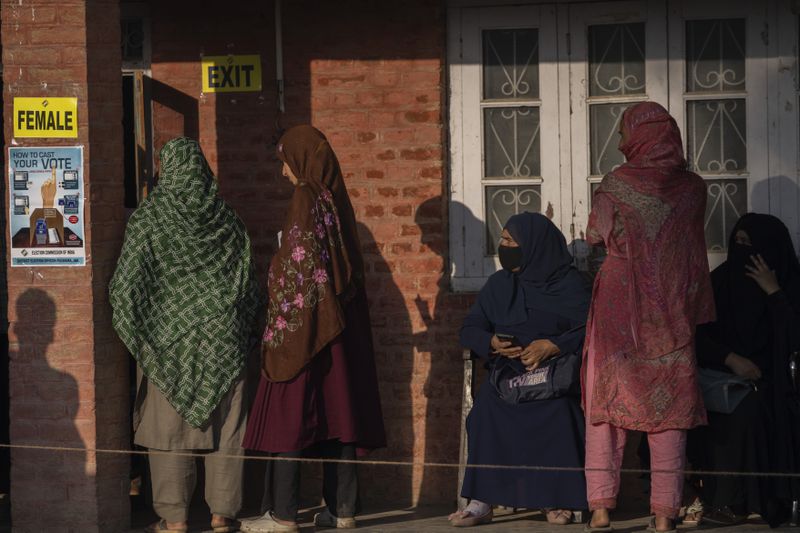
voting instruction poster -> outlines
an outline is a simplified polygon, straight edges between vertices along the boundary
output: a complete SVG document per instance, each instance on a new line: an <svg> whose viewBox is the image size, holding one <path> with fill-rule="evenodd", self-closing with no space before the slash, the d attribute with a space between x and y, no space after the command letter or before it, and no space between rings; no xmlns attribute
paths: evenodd
<svg viewBox="0 0 800 533"><path fill-rule="evenodd" d="M67 266L84 266L86 260L84 232L83 146L65 147L9 147L9 179L8 184L10 217L11 267Z"/></svg>

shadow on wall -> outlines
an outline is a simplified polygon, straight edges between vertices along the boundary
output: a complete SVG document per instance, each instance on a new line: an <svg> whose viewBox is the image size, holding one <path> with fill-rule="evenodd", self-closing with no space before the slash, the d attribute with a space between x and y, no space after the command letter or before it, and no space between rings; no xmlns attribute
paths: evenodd
<svg viewBox="0 0 800 533"><path fill-rule="evenodd" d="M358 222L358 231L361 242L366 271L366 284L376 356L376 363L384 420L387 436L387 448L377 453L376 458L387 460L407 461L414 457L414 404L410 387L414 370L412 324L404 296L392 277L393 266L383 256L383 244L378 244L370 229L364 223ZM382 483L369 483L369 493L361 493L366 506L383 505L392 502L394 508L411 506L413 475L412 468L403 466L365 466L360 467L360 478L365 479L384 479ZM398 501L397 494L410 499Z"/></svg>
<svg viewBox="0 0 800 533"><path fill-rule="evenodd" d="M170 117L169 121L164 120L159 125L158 137L154 140L156 152L169 140L174 137L185 136L195 139L199 139L199 104L196 98L158 80L147 78L154 106L159 106L167 110L166 114Z"/></svg>
<svg viewBox="0 0 800 533"><path fill-rule="evenodd" d="M450 291L450 260L448 246L448 214L450 210L459 210L463 214L465 227L470 229L469 235L480 235L486 231L485 224L474 216L468 207L457 202L449 202L444 196L436 196L423 202L415 211L415 221L420 230L419 252L433 251L440 259L439 277L434 294L418 294L414 300L424 328L414 335L414 352L423 360L429 357L429 368L422 391L425 401L425 449L423 457L426 462L457 463L460 440L460 416L462 401L463 368L459 335L461 324L474 299L475 294L455 294ZM424 469L419 498L420 505L450 502L455 505L460 488L456 468L429 468Z"/></svg>
<svg viewBox="0 0 800 533"><path fill-rule="evenodd" d="M85 443L77 428L80 403L78 383L72 375L49 366L47 356L54 342L54 332L57 321L55 303L46 292L38 289L27 289L16 301L16 315L12 328L10 362L10 374L16 378L11 382L10 396L20 395L26 399L25 403L17 401L11 414L11 435L16 445L57 446L85 448ZM83 508L80 503L95 501L94 484L85 482L82 478L90 475L86 452L72 452L37 450L13 450L11 455L14 486L29 496L41 493L42 481L55 476L70 479L69 489L62 488L63 493L55 493L51 490L41 496L52 522L64 524L90 523L97 517L85 516L90 510ZM14 504L18 500L12 500L12 515L15 523L14 531L26 532L25 523L41 523L39 518L22 513L36 513L37 507L27 502L18 509ZM14 422L17 409L31 410L22 417L24 421ZM22 489L29 484L36 487ZM68 487L65 482L58 487Z"/></svg>

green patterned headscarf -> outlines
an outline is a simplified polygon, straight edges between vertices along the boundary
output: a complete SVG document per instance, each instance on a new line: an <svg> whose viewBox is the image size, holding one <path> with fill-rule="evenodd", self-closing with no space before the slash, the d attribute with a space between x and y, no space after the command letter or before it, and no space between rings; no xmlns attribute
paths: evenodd
<svg viewBox="0 0 800 533"><path fill-rule="evenodd" d="M151 195L145 199L129 221L122 251L110 288L114 327L148 379L158 388L181 416L194 427L202 427L243 370L251 343L251 332L260 301L251 257L250 242L243 223L218 195L218 185L197 142L187 138L176 138L167 143L160 152L161 170L158 184Z"/></svg>

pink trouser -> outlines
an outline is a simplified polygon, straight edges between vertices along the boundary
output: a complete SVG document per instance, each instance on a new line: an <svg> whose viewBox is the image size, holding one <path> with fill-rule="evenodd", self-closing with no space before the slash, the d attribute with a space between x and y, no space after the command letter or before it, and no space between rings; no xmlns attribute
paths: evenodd
<svg viewBox="0 0 800 533"><path fill-rule="evenodd" d="M594 378L593 357L589 354L585 384L586 424L586 462L587 496L590 510L615 508L620 485L620 473L628 430L606 423L590 424L591 402ZM677 518L681 506L684 477L682 473L685 465L686 430L667 430L647 435L650 448L651 466L651 513L670 518Z"/></svg>

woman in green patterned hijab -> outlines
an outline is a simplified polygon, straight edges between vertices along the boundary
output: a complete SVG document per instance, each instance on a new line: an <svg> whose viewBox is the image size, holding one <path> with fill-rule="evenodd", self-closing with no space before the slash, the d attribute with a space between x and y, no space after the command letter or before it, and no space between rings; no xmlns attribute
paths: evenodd
<svg viewBox="0 0 800 533"><path fill-rule="evenodd" d="M243 223L218 195L218 185L196 140L179 138L169 141L160 152L161 171L158 185L132 216L127 227L124 246L109 290L115 329L139 365L140 381L134 416L135 444L156 450L208 450L241 453L240 443L247 416L242 405L244 371L248 354L256 339L251 336L260 300L254 274L249 238ZM180 500L177 494L167 494L180 478L192 481L184 492L192 495L194 475L179 475L194 472L194 460L166 455L153 455L150 460L154 491L154 507L163 520L152 531L184 530L189 500L185 506L162 503ZM219 533L235 517L241 503L241 461L206 460L207 484L226 485L211 489L210 507ZM163 484L164 494L159 494L159 477L170 476ZM231 478L220 484L220 477Z"/></svg>

